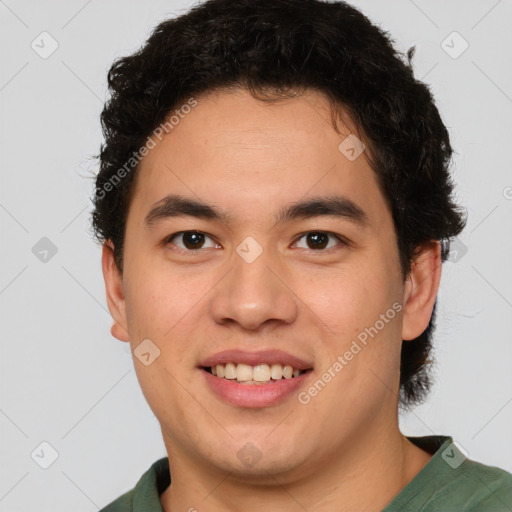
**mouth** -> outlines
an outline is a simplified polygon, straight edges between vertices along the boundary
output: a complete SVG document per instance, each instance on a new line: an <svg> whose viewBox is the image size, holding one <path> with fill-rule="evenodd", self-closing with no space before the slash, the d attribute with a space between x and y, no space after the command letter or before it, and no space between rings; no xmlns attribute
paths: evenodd
<svg viewBox="0 0 512 512"><path fill-rule="evenodd" d="M231 349L212 355L199 363L198 369L204 376L204 382L211 392L222 401L234 406L242 408L262 408L276 406L288 400L302 388L307 385L313 372L312 361L305 360L288 352L276 349L268 349L255 352L237 349Z"/></svg>
<svg viewBox="0 0 512 512"><path fill-rule="evenodd" d="M312 368L306 369L297 368L290 365L284 365L277 363L268 364L264 363L258 364L253 366L243 363L230 362L225 364L217 364L212 366L202 367L203 370L215 377L243 385L259 385L274 384L282 380L295 379L308 372L312 371Z"/></svg>

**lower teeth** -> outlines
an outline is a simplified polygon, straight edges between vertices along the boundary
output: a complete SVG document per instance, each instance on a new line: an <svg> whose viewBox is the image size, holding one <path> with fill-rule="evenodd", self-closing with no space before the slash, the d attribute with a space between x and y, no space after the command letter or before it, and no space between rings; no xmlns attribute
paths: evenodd
<svg viewBox="0 0 512 512"><path fill-rule="evenodd" d="M273 383L283 380L290 380L294 378L297 378L292 376L290 379L280 378L282 379L276 379L278 380L271 379L268 381L256 381L252 380L248 381L240 381L236 379L227 379L224 377L218 377L238 384L253 385L259 385Z"/></svg>
<svg viewBox="0 0 512 512"><path fill-rule="evenodd" d="M277 382L276 380L262 381L264 382L258 381L252 381L254 380L248 381L239 381L235 379L231 380L239 384L254 385L259 385ZM230 379L225 379L228 380Z"/></svg>

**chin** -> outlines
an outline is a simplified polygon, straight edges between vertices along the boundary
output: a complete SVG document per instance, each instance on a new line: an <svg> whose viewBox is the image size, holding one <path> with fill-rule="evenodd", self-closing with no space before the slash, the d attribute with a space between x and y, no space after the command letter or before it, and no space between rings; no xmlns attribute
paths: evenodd
<svg viewBox="0 0 512 512"><path fill-rule="evenodd" d="M272 439L271 429L265 427L263 435L247 435L241 436L233 435L226 446L216 448L214 443L208 445L215 450L214 454L224 453L224 457L216 457L210 462L222 470L231 472L239 478L259 476L265 479L273 475L285 473L299 468L307 460L311 458L304 451L305 447L300 443L294 441L294 436L286 435L276 436ZM212 451L208 454L211 458ZM297 447L301 447L300 452Z"/></svg>

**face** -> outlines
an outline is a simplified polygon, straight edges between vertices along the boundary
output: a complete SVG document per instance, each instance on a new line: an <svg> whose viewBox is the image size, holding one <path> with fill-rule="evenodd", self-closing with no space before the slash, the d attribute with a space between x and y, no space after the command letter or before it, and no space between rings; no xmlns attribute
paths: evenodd
<svg viewBox="0 0 512 512"><path fill-rule="evenodd" d="M400 353L404 326L402 308L407 290L401 278L393 220L364 153L354 159L358 148L344 138L359 133L347 118L336 133L331 124L329 105L324 96L314 92L274 104L262 103L242 89L197 97L197 105L142 159L126 226L123 276L119 278L113 334L130 343L133 352L144 341L145 364L134 355L134 365L145 397L159 421L172 465L176 459L232 472L238 476L273 473L306 475L320 466L329 466L333 453L342 453L358 439L395 425L398 389ZM287 379L288 365L296 376ZM112 291L116 278L109 276Z"/></svg>

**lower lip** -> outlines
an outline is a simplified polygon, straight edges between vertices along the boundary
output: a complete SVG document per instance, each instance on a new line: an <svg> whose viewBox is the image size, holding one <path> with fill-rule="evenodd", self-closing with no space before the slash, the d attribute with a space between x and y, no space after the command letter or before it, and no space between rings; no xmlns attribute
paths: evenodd
<svg viewBox="0 0 512 512"><path fill-rule="evenodd" d="M240 384L235 381L217 377L206 371L201 369L201 371L204 375L207 383L214 392L225 401L236 406L250 408L258 408L276 405L295 392L303 385L311 372L310 370L302 374L298 377L294 377L289 379L283 379L267 384Z"/></svg>

